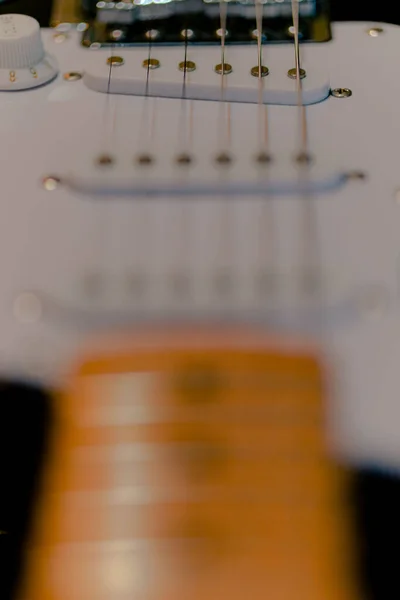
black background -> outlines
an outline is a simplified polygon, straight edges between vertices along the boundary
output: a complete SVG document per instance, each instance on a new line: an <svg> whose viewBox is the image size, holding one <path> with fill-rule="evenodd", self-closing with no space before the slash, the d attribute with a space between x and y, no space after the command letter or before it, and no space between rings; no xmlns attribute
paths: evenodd
<svg viewBox="0 0 400 600"><path fill-rule="evenodd" d="M355 20L400 23L400 3L395 0L387 0L383 2L370 2L367 0L333 0L331 3L332 20ZM0 12L18 12L28 14L36 17L44 27L50 23L52 0L9 0L4 6L0 8Z"/></svg>
<svg viewBox="0 0 400 600"><path fill-rule="evenodd" d="M46 432L50 416L49 402L44 393L33 388L0 384L0 530L8 533L0 536L0 600L8 600L13 597L13 591L20 567L21 543L25 535L35 490L37 486L40 461L45 449ZM364 600L400 600L400 569L398 563L398 546L400 539L400 481L390 475L369 470L356 473L352 492L354 501L361 574L364 585ZM369 4L364 0L333 0L331 9L333 20L353 20L400 23L400 3L393 0ZM29 14L37 18L43 27L49 25L51 14L51 2L44 0L17 0L0 4L0 12L19 12Z"/></svg>

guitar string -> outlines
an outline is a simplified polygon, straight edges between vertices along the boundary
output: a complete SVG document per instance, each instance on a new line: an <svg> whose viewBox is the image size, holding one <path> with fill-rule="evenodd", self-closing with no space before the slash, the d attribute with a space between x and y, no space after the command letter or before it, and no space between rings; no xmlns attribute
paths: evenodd
<svg viewBox="0 0 400 600"><path fill-rule="evenodd" d="M299 228L300 284L297 288L296 302L299 302L300 319L303 315L302 310L317 317L316 313L324 307L322 291L320 285L321 265L321 255L318 234L317 206L314 199L310 193L304 192L299 197L299 207L300 215ZM310 171L312 159L310 152L307 110L304 100L301 60L303 56L300 51L300 15L299 0L292 0L292 9L295 63L297 94L297 145L298 181L300 187L307 189L310 182ZM291 490L290 507L288 511L289 529L295 532L296 516L296 506L300 495L301 499L302 483L300 476ZM295 457L298 450L298 442L294 433L292 440L293 450L293 457ZM291 580L292 586L301 586L301 577L299 573L300 581Z"/></svg>
<svg viewBox="0 0 400 600"><path fill-rule="evenodd" d="M184 30L184 49L183 70L183 75L181 95L181 109L179 133L180 139L179 147L182 151L182 155L185 155L191 157L191 153L193 141L193 125L194 107L193 100L187 98L187 88L190 69L187 68L191 61L188 60L189 46L189 31L186 23Z"/></svg>
<svg viewBox="0 0 400 600"><path fill-rule="evenodd" d="M108 212L106 206L95 208L95 204L93 204L93 210L90 210L89 220L93 225L94 234L91 254L88 258L88 263L83 283L84 294L89 297L92 302L95 298L100 298L103 290L103 273L106 262L107 250L107 243L110 238L108 224ZM109 63L106 92L104 104L103 123L102 131L103 139L100 146L101 150L100 154L97 158L98 166L102 168L107 168L109 161L113 162L114 158L112 152L112 144L115 132L116 118L116 108L114 100L111 93L113 70L113 61L115 48L114 44L111 44L109 58Z"/></svg>
<svg viewBox="0 0 400 600"><path fill-rule="evenodd" d="M182 155L186 154L189 150L188 146L187 131L187 100L186 96L187 76L188 50L188 39L187 30L185 27L184 42L183 73L181 95L181 99L180 116L179 118L180 122L180 126L178 129L179 137L178 148L178 152L182 152Z"/></svg>
<svg viewBox="0 0 400 600"><path fill-rule="evenodd" d="M134 227L138 253L135 259L136 268L133 272L134 281L132 282L136 300L138 300L143 286L148 281L143 281L146 271L147 257L143 250L148 239L150 222L150 216L148 203L144 202L133 203L135 219L134 218ZM149 36L144 99L142 106L142 117L140 121L138 147L141 156L151 156L152 145L156 128L156 99L150 97L150 76L152 52L152 40ZM110 486L111 490L127 483L121 478L121 474L125 475L125 469L115 458L115 453L113 449L121 443L121 436L122 430L117 422L113 437L114 444L111 444L111 454L112 476L110 480ZM121 536L123 524L119 513L109 508L106 513L105 536L111 539ZM117 397L115 410L118 415L119 410ZM111 213L109 227L112 222L113 213ZM146 165L139 165L140 168L146 168ZM111 87L108 86L108 93Z"/></svg>
<svg viewBox="0 0 400 600"><path fill-rule="evenodd" d="M152 35L150 29L148 39L147 57L145 60L145 85L140 126L139 142L138 147L145 150L141 150L141 154L150 154L151 141L154 134L155 105L151 106L150 99L150 73L152 65L152 58L153 44Z"/></svg>
<svg viewBox="0 0 400 600"><path fill-rule="evenodd" d="M111 539L118 537L118 533L120 520L118 515L109 507L103 512L102 531L102 535L107 539ZM103 265L106 254L106 231L108 231L107 239L111 238L113 229L111 225L113 221L114 207L111 213L105 210L103 211L99 210L98 213L102 215L102 220L101 224L103 232L103 239L100 248ZM114 48L112 44L109 60L109 72L106 97L106 115L109 115L110 105L112 101L111 88L113 69L113 64L112 60L114 55ZM114 473L109 483L111 489L118 485L118 481ZM113 443L110 446L110 454L111 464L113 464L114 455L113 448ZM117 433L114 437L114 444L119 442L117 428ZM111 202L109 206L113 206ZM107 203L103 206L106 207ZM111 593L106 595L111 595Z"/></svg>
<svg viewBox="0 0 400 600"><path fill-rule="evenodd" d="M262 0L256 0L255 6L257 39L257 55L258 77L258 103L259 119L258 119L260 126L258 129L260 152L264 152L268 154L269 133L268 120L268 106L264 104L263 100L264 84L264 79L262 70L263 66L263 33L264 5Z"/></svg>
<svg viewBox="0 0 400 600"><path fill-rule="evenodd" d="M258 253L258 267L256 276L257 296L260 295L261 303L264 307L265 295L269 299L274 290L275 253L274 205L271 198L262 198L259 203L260 210L258 222L258 237L257 241ZM268 104L264 104L264 84L265 78L262 71L263 67L263 46L264 36L263 32L264 14L264 5L262 0L257 0L255 6L257 41L258 90L258 116L257 120L258 150L262 177L266 182L269 176L268 163L270 156L269 121L269 109ZM268 160L266 164L261 163L263 159Z"/></svg>
<svg viewBox="0 0 400 600"><path fill-rule="evenodd" d="M306 107L303 101L303 89L300 46L299 20L299 0L291 0L292 6L293 33L294 43L295 64L297 95L298 118L299 136L299 155L304 155L306 158L309 154L307 115Z"/></svg>
<svg viewBox="0 0 400 600"><path fill-rule="evenodd" d="M225 198L216 198L218 215L216 219L217 227L217 245L214 269L216 274L214 285L218 298L226 302L227 298L232 299L233 287L232 274L232 261L234 245L235 201ZM229 65L226 61L226 48L228 5L227 0L220 0L219 4L220 12L220 29L218 33L220 38L220 100L218 110L218 118L217 129L219 152L218 150L217 162L221 179L228 177L232 167L230 163L233 158L230 153L232 141L232 131L231 122L232 118L231 103L226 101L226 91Z"/></svg>
<svg viewBox="0 0 400 600"><path fill-rule="evenodd" d="M151 262L150 253L144 252L151 231L152 223L153 204L145 201L134 202L134 221L133 225L136 250L134 254L134 264L128 279L128 287L135 301L140 303L145 302L148 296L146 292L149 285L151 288ZM139 127L136 156L138 176L146 175L145 170L151 167L151 163L158 158L153 156L154 146L154 139L156 131L157 109L157 98L150 95L153 52L154 46L151 28L148 33L148 42L144 67L144 94L142 101L141 115Z"/></svg>
<svg viewBox="0 0 400 600"><path fill-rule="evenodd" d="M220 117L220 141L222 146L221 151L225 152L230 148L231 134L231 125L230 121L231 117L230 103L225 103L225 98L227 75L225 72L226 66L226 46L227 24L227 18L228 4L227 0L220 0L220 40L221 62L221 80L220 103L221 112Z"/></svg>
<svg viewBox="0 0 400 600"><path fill-rule="evenodd" d="M177 199L176 204L177 217L176 222L176 233L175 252L173 270L175 274L172 282L174 295L181 299L185 299L190 290L192 283L191 255L192 239L192 216L193 200L184 203ZM184 54L183 59L182 79L180 121L178 141L177 167L178 171L177 176L181 177L183 186L189 176L194 158L192 155L193 147L193 114L194 108L192 100L187 98L187 88L189 77L188 67L189 39L188 23L186 22L183 29Z"/></svg>
<svg viewBox="0 0 400 600"><path fill-rule="evenodd" d="M301 205L301 216L300 255L302 262L300 266L300 298L308 304L313 303L315 308L316 302L321 301L320 292L320 283L321 269L318 237L317 208L313 199L309 194L303 194ZM299 0L292 0L292 4L296 74L298 105L298 153L297 157L299 174L299 185L307 188L310 178L310 169L312 159L309 148L309 138L307 118L307 109L304 103L303 92L301 60L300 54L299 9Z"/></svg>
<svg viewBox="0 0 400 600"><path fill-rule="evenodd" d="M303 105L303 91L299 37L299 7L298 0L291 0L295 70L297 98L296 141L296 158L298 169L298 185L301 186L308 178L308 165L306 161L300 163L299 159L302 154L306 157L308 149L308 139L305 109ZM288 496L286 507L286 526L288 531L296 531L296 500L301 493L298 478L294 477L287 481ZM301 260L305 259L306 255L304 251L307 242L305 238L307 234L304 228L305 220L310 216L304 207L308 202L308 198L300 193L299 204L300 214L306 218L299 217L299 235L301 247L300 252ZM297 314L299 299L299 289L301 296L303 280L300 280L300 287L298 287L297 273L295 270L294 275L295 288L293 294L289 285L289 312L293 311ZM290 596L291 590L301 586L301 581L296 581L297 570L290 579L285 579L282 584L281 594ZM298 441L296 437L296 432L292 430L292 434L287 442L290 446L289 454L294 462L298 448Z"/></svg>

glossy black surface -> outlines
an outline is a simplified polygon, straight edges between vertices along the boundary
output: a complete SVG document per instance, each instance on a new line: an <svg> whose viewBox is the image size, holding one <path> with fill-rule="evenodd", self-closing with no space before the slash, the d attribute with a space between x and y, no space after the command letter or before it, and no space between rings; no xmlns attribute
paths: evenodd
<svg viewBox="0 0 400 600"><path fill-rule="evenodd" d="M371 469L360 471L356 476L354 484L354 503L361 576L363 584L364 600L396 600L400 598L400 580L399 557L400 529L400 479L396 476Z"/></svg>
<svg viewBox="0 0 400 600"><path fill-rule="evenodd" d="M393 0L386 0L386 2L375 3L370 3L363 0L331 0L331 16L333 21L354 20L365 20L377 22L388 22L400 24L400 4ZM52 0L9 0L2 6L0 2L0 13L12 12L28 14L33 16L39 20L42 26L48 26L51 18L52 4ZM94 6L97 0L75 0L78 6L84 6L87 13L89 8Z"/></svg>
<svg viewBox="0 0 400 600"><path fill-rule="evenodd" d="M330 4L331 8L331 17L333 21L356 20L396 23L400 24L400 7L399 3L393 0L389 0L380 3L374 2L367 2L364 0L331 0ZM76 0L85 8L87 13L93 13L97 0Z"/></svg>
<svg viewBox="0 0 400 600"><path fill-rule="evenodd" d="M13 597L20 570L22 555L21 551L31 523L32 508L40 482L41 467L46 450L46 443L51 407L48 395L35 386L13 383L0 382L0 549L0 600L8 600Z"/></svg>
<svg viewBox="0 0 400 600"><path fill-rule="evenodd" d="M48 0L9 0L3 4L0 2L0 14L9 13L18 13L30 15L38 19L42 26L45 26L49 24L51 18L52 2Z"/></svg>
<svg viewBox="0 0 400 600"><path fill-rule="evenodd" d="M189 0L187 4L180 2L166 6L168 12L160 18L160 7L157 5L134 8L138 15L130 25L102 24L101 19L93 21L89 29L83 35L83 44L90 46L92 42L99 43L103 46L134 45L148 45L149 41L146 35L149 30L154 30L159 33L152 41L152 45L173 44L182 44L181 30L191 30L191 36L188 41L190 45L203 44L220 45L221 39L218 34L221 28L218 2L212 6L209 2L192 4ZM302 3L300 13L300 40L310 42L325 42L331 40L329 5L327 0L313 0L314 2ZM289 29L293 25L290 0L283 3L277 3L272 13L269 6L264 9L263 36L263 43L270 44L292 41L293 36ZM255 9L249 14L243 11L240 16L234 11L235 6L230 5L227 16L225 44L257 44L254 34L255 24ZM116 42L112 35L116 28L120 36ZM158 18L152 18L158 12Z"/></svg>

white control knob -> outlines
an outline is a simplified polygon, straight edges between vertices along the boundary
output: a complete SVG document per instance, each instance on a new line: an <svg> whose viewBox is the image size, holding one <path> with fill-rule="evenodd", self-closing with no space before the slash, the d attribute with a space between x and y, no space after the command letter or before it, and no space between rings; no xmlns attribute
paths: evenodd
<svg viewBox="0 0 400 600"><path fill-rule="evenodd" d="M48 82L56 76L58 71L54 58L46 54L43 44L39 23L33 18L25 15L15 14L0 15L0 90L17 90L33 88Z"/></svg>

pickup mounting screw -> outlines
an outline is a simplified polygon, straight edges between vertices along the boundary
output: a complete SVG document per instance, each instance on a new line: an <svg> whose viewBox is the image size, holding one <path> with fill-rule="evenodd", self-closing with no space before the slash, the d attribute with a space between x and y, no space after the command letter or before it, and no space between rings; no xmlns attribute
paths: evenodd
<svg viewBox="0 0 400 600"><path fill-rule="evenodd" d="M297 72L296 68L293 68L288 71L288 77L295 80L297 79ZM304 69L300 69L300 79L304 79L306 76L306 72Z"/></svg>
<svg viewBox="0 0 400 600"><path fill-rule="evenodd" d="M331 91L331 95L336 98L348 98L352 96L352 92L350 89L346 88L336 88L332 90Z"/></svg>
<svg viewBox="0 0 400 600"><path fill-rule="evenodd" d="M159 60L156 58L148 58L150 59L145 59L142 64L143 68L147 69L152 70L159 68L161 64Z"/></svg>
<svg viewBox="0 0 400 600"><path fill-rule="evenodd" d="M368 35L372 37L377 37L383 33L384 33L384 29L380 27L373 27L375 28L370 28L368 31Z"/></svg>
<svg viewBox="0 0 400 600"><path fill-rule="evenodd" d="M217 64L214 69L217 74L223 75L227 75L231 73L232 73L233 69L231 64L227 63L219 63L221 64Z"/></svg>
<svg viewBox="0 0 400 600"><path fill-rule="evenodd" d="M122 57L118 56L112 56L107 59L107 64L113 67L118 67L123 65L125 61L124 60Z"/></svg>

